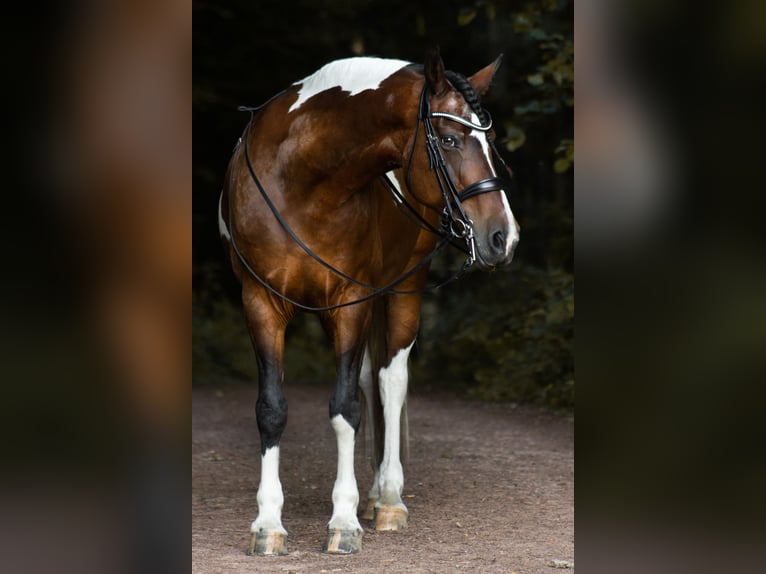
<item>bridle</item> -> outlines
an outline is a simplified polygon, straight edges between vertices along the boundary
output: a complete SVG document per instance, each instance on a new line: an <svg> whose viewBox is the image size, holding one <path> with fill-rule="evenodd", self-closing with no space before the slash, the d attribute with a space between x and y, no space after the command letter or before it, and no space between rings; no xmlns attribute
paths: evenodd
<svg viewBox="0 0 766 574"><path fill-rule="evenodd" d="M238 258L248 272L268 291L298 308L311 312L327 311L365 302L384 294L416 294L423 290L439 288L460 277L476 261L476 248L472 222L463 209L462 203L468 199L480 194L503 189L506 185L505 181L497 177L486 178L472 184L458 192L449 174L431 118L442 117L484 132L492 128L491 118L486 125L480 125L455 115L444 112L431 112L428 96L429 87L427 80L421 92L417 126L405 177L409 188L409 180L421 122L423 126L430 168L434 172L445 203L439 229L433 226L398 192L387 177L383 176L385 182L394 194L398 204L406 206L421 226L439 236L440 240L432 251L412 267L387 285L376 287L351 277L322 259L301 240L281 215L259 180L250 159L248 141L254 113L264 107L281 94L276 95L260 106L254 107L240 106L238 110L250 112L251 117L235 148L235 152L244 139L244 156L251 177L262 197L282 227L306 254L336 275L349 282L371 291L371 293L357 299L338 304L319 307L308 306L292 299L276 289L253 269L237 246L233 228L229 229L231 244ZM468 255L466 261L455 274L443 282L417 290L396 290L397 286L417 273L448 245L454 245L454 239L464 239L466 248L459 247ZM229 226L231 226L233 201L229 200ZM492 149L503 164L503 161L492 144Z"/></svg>
<svg viewBox="0 0 766 574"><path fill-rule="evenodd" d="M467 259L463 269L470 267L476 261L476 246L472 221L463 208L463 202L475 196L492 191L500 191L507 186L507 182L499 177L489 177L476 182L458 191L447 169L447 165L435 129L431 120L435 118L444 118L482 132L488 132L492 127L491 117L485 112L488 119L486 124L478 124L459 116L445 112L431 112L428 94L429 86L427 80L421 93L418 118L419 122L413 143L407 168L405 174L405 182L411 190L410 175L421 123L425 136L426 148L429 159L429 167L434 173L444 201L444 207L441 217L441 225L439 229L435 229L429 224L426 228L440 236L465 240ZM492 143L492 149L496 156L500 156ZM398 199L400 204L404 203L400 193ZM417 213L412 207L408 206L411 212ZM392 183L386 178L389 188Z"/></svg>

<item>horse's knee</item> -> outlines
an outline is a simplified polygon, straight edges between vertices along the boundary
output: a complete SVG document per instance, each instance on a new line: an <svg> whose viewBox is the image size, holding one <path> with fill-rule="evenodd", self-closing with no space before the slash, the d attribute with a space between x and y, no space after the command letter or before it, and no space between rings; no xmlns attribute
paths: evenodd
<svg viewBox="0 0 766 574"><path fill-rule="evenodd" d="M278 445L287 421L287 401L281 396L275 397L259 397L256 406L256 415L258 427L261 437L262 454L269 448Z"/></svg>
<svg viewBox="0 0 766 574"><path fill-rule="evenodd" d="M336 394L331 400L329 406L329 412L331 421L336 415L341 415L357 433L361 422L361 403L358 396L349 396L351 395L339 396Z"/></svg>

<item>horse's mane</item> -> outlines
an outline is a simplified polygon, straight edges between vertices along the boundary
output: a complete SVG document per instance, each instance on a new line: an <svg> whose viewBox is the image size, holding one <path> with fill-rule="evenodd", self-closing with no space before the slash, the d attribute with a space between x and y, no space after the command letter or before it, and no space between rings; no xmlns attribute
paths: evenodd
<svg viewBox="0 0 766 574"><path fill-rule="evenodd" d="M465 76L459 73L447 70L445 75L451 84L458 90L474 112L477 114L481 124L486 124L489 120L487 112L482 108L479 96L471 84Z"/></svg>
<svg viewBox="0 0 766 574"><path fill-rule="evenodd" d="M452 85L462 96L479 118L481 124L486 124L489 120L489 114L482 108L479 96L467 78L460 73L449 70L445 70L445 76ZM424 66L421 64L411 64L410 68L416 70L422 74L424 73Z"/></svg>

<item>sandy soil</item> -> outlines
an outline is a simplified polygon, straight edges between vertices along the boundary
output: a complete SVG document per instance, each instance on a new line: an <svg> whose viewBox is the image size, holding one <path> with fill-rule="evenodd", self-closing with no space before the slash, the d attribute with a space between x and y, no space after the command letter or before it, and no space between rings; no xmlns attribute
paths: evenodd
<svg viewBox="0 0 766 574"><path fill-rule="evenodd" d="M193 572L199 574L259 572L290 573L358 572L363 573L447 573L458 572L535 574L574 570L574 503L573 420L531 408L471 403L448 395L414 394L409 400L411 459L405 467L404 499L410 511L408 530L376 533L366 522L363 553L351 556L328 556L319 552L331 512L331 494L336 468L335 440L327 418L331 385L287 385L285 391L289 404L289 423L281 444L281 479L285 495L283 522L289 534L287 557L246 556L250 523L255 517L260 460L259 443L254 411L258 388L239 384L193 391L192 508ZM364 445L358 440L356 456L357 478L363 505L372 476Z"/></svg>

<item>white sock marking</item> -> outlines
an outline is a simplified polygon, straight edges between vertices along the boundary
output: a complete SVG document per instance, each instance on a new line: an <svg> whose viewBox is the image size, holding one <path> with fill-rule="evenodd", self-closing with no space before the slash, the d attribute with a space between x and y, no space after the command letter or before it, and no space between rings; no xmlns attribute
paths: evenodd
<svg viewBox="0 0 766 574"><path fill-rule="evenodd" d="M261 472L261 479L257 495L257 499L259 511L258 516L252 524L250 529L253 534L261 530L269 532L279 532L283 534L287 534L281 522L281 512L284 500L282 486L279 477L279 446L269 448L262 457Z"/></svg>
<svg viewBox="0 0 766 574"><path fill-rule="evenodd" d="M327 526L332 529L353 530L362 530L357 517L357 509L359 497L354 470L354 457L355 435L354 429L341 415L337 415L331 419L331 424L336 434L338 453L337 475L332 495L333 505L333 514Z"/></svg>
<svg viewBox="0 0 766 574"><path fill-rule="evenodd" d="M313 74L294 84L295 85L302 84L298 94L298 98L289 108L288 113L298 109L304 103L313 96L323 91L337 87L353 96L369 89L377 89L381 82L400 69L411 63L406 61L393 59L384 59L368 57L359 57L338 60L328 63Z"/></svg>
<svg viewBox="0 0 766 574"><path fill-rule="evenodd" d="M414 340L409 346L400 350L394 357L388 366L381 369L379 374L380 388L385 421L384 454L379 473L379 498L378 505L391 506L404 506L401 500L404 479L400 456L400 429L401 413L407 394L408 377L407 362Z"/></svg>

